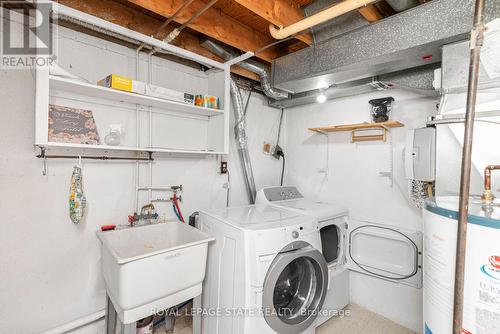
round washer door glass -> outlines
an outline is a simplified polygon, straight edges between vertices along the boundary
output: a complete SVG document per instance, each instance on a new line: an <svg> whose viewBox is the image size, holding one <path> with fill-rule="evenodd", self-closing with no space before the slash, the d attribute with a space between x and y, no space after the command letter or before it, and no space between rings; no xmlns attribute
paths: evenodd
<svg viewBox="0 0 500 334"><path fill-rule="evenodd" d="M318 286L318 278L316 273L318 265L311 258L305 257L301 257L294 260L287 265L280 275L275 286L273 296L273 305L278 314L284 321L294 319L302 313L310 308L318 291L322 288Z"/></svg>
<svg viewBox="0 0 500 334"><path fill-rule="evenodd" d="M286 253L279 254L271 266L265 281L263 303L266 312L265 320L277 333L300 333L309 327L313 322L324 300L327 287L327 279L328 271L326 262L321 254L315 249L309 247Z"/></svg>

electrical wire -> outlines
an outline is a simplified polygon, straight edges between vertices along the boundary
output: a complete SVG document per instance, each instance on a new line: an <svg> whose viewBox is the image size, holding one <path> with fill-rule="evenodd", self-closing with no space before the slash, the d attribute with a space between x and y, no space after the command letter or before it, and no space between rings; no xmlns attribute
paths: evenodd
<svg viewBox="0 0 500 334"><path fill-rule="evenodd" d="M284 113L284 109L282 107L281 111L278 128L277 138L276 143L276 147L279 147L279 145L281 130ZM277 152L278 156L282 157L283 161L282 163L282 167L281 176L280 185L283 186L284 173L285 169L285 155L281 148L279 152Z"/></svg>
<svg viewBox="0 0 500 334"><path fill-rule="evenodd" d="M280 118L278 128L278 130L276 144L277 146L279 143L281 132L282 123L283 119L284 112L284 108L281 108Z"/></svg>
<svg viewBox="0 0 500 334"><path fill-rule="evenodd" d="M244 116L246 116L249 103L252 92L252 90L249 90L249 93L245 104L244 111Z"/></svg>
<svg viewBox="0 0 500 334"><path fill-rule="evenodd" d="M285 155L282 151L281 154L281 156L283 161L282 164L281 178L280 185L283 186L284 173L285 169Z"/></svg>
<svg viewBox="0 0 500 334"><path fill-rule="evenodd" d="M229 207L230 190L230 179L229 170L227 170L227 184L226 201L226 206Z"/></svg>

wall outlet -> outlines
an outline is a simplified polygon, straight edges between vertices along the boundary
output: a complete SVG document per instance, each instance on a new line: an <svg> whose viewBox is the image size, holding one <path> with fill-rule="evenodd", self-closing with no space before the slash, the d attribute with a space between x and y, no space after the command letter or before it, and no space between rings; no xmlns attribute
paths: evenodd
<svg viewBox="0 0 500 334"><path fill-rule="evenodd" d="M283 151L281 147L278 145L277 145L273 147L272 151L272 155L275 159L279 160L280 159L280 155Z"/></svg>
<svg viewBox="0 0 500 334"><path fill-rule="evenodd" d="M221 161L220 168L220 173L223 174L227 174L228 170L227 169L227 162L225 161Z"/></svg>
<svg viewBox="0 0 500 334"><path fill-rule="evenodd" d="M264 142L263 147L263 153L267 155L272 155L273 146L269 143L268 142Z"/></svg>

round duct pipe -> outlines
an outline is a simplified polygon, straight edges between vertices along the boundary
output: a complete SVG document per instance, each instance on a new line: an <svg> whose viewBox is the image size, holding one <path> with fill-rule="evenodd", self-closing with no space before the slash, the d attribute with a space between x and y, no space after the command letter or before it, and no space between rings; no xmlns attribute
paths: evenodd
<svg viewBox="0 0 500 334"><path fill-rule="evenodd" d="M416 6L420 4L418 0L386 0L386 1L395 11L399 12L407 10Z"/></svg>
<svg viewBox="0 0 500 334"><path fill-rule="evenodd" d="M274 88L271 84L271 78L267 70L260 64L254 61L250 60L246 60L238 63L238 66L256 74L259 75L262 88L265 95L275 100L280 100L289 98L289 94L287 92ZM205 40L201 45L208 50L222 58L227 61L231 60L236 56L219 45L209 40Z"/></svg>

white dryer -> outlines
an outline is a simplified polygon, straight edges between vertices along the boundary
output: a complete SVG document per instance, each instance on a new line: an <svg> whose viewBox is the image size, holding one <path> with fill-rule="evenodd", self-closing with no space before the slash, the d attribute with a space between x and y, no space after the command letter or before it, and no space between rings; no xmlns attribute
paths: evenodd
<svg viewBox="0 0 500 334"><path fill-rule="evenodd" d="M315 201L306 198L293 186L281 186L261 189L257 194L256 203L264 203L295 212L312 216L318 220L319 224L322 253L328 263L329 277L328 289L322 311L315 325L320 325L349 303L349 271L355 271L382 279L409 285L418 288L422 288L422 233L418 231L407 230L372 222L350 219L348 210L341 206L329 203Z"/></svg>
<svg viewBox="0 0 500 334"><path fill-rule="evenodd" d="M319 250L321 246L319 234L319 226L315 218L266 205L235 207L200 212L199 221L201 230L209 233L217 239L209 247L206 277L204 283L202 299L202 334L273 334L277 333L284 334L314 333L316 317L326 295L328 275L327 263Z"/></svg>

